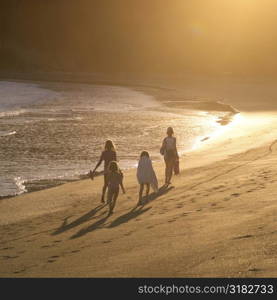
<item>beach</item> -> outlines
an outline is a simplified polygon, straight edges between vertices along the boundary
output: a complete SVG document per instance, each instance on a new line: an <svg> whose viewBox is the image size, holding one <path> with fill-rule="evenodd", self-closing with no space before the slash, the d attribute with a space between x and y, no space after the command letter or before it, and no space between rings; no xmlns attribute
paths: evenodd
<svg viewBox="0 0 277 300"><path fill-rule="evenodd" d="M0 277L276 277L277 246L275 241L277 204L277 170L276 166L277 156L277 116L274 97L266 101L266 109L259 107L254 111L248 108L235 94L225 103L241 111L234 115L232 122L226 124L213 135L208 136L206 141L180 157L181 173L173 178L172 183L168 188L161 188L158 195L151 194L149 201L145 201L144 205L136 207L138 199L138 187L135 168L124 172L125 195L120 194L113 215L108 217L108 207L100 203L103 177L99 176L92 181L88 179L68 183L55 187L0 200ZM164 162L155 162L154 167L161 187L164 179ZM253 103L255 99L253 90Z"/></svg>
<svg viewBox="0 0 277 300"><path fill-rule="evenodd" d="M192 149L195 144L220 128L222 122L229 122L230 116L234 114L227 105L218 104L213 111L203 107L196 110L193 103L183 101L183 108L180 103L164 102L163 99L171 100L172 96L166 88L164 93L161 88L144 89L122 85L118 86L110 82L105 84L70 82L12 80L0 81L0 199L32 191L40 190L87 177L88 169L97 163L104 144L107 139L111 139L115 143L120 163L120 167L124 170L135 167L140 153L143 149L147 149L151 155L153 161L161 161L159 150L161 141L168 126L173 126L178 133L179 149L180 154ZM197 105L205 105L202 101L197 101Z"/></svg>

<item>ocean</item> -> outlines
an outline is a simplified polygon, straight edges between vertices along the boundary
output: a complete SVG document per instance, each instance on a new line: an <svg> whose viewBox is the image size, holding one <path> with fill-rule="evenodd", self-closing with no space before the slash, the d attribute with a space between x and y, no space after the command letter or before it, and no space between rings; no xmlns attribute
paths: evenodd
<svg viewBox="0 0 277 300"><path fill-rule="evenodd" d="M120 168L125 169L136 167L141 150L147 150L154 162L162 159L159 150L168 125L174 128L178 149L180 154L190 151L219 128L218 118L224 113L172 108L164 105L153 97L143 92L128 87L60 82L47 83L0 81L0 197L12 196L53 186L86 177L89 170L93 169L98 160L106 140L112 139L116 147Z"/></svg>

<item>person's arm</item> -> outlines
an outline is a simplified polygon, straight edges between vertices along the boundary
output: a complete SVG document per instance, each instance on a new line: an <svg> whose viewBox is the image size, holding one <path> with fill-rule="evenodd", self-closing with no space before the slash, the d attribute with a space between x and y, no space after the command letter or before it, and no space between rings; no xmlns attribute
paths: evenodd
<svg viewBox="0 0 277 300"><path fill-rule="evenodd" d="M93 173L95 173L96 169L100 166L103 160L103 151L102 153L99 160L94 169L92 172Z"/></svg>
<svg viewBox="0 0 277 300"><path fill-rule="evenodd" d="M166 138L164 138L162 145L160 149L160 153L163 155L165 154L166 144Z"/></svg>
<svg viewBox="0 0 277 300"><path fill-rule="evenodd" d="M125 194L125 189L123 185L123 174L121 171L121 180L120 184L121 188L123 194Z"/></svg>
<svg viewBox="0 0 277 300"><path fill-rule="evenodd" d="M123 195L124 194L126 193L125 189L123 185L123 182L120 183L120 184L122 191Z"/></svg>
<svg viewBox="0 0 277 300"><path fill-rule="evenodd" d="M179 157L177 149L177 141L175 137L175 150L177 158L178 160L179 158Z"/></svg>

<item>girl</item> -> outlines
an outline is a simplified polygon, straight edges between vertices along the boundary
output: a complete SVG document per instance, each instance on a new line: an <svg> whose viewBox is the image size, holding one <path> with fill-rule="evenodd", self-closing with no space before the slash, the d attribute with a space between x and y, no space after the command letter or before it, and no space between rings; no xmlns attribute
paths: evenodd
<svg viewBox="0 0 277 300"><path fill-rule="evenodd" d="M158 193L158 183L156 175L153 168L151 160L147 151L143 151L140 156L139 162L138 163L137 174L137 178L140 185L139 198L138 205L142 204L142 196L144 188L144 185L146 185L146 197L148 197L150 188L150 184L151 185L154 191Z"/></svg>
<svg viewBox="0 0 277 300"><path fill-rule="evenodd" d="M119 193L119 187L120 185L123 193L124 194L125 194L125 190L123 184L123 174L119 168L117 162L112 160L109 164L107 176L108 194L108 199L107 201L109 205L109 214L110 216L113 212L114 207Z"/></svg>
<svg viewBox="0 0 277 300"><path fill-rule="evenodd" d="M107 187L108 182L107 181L108 167L110 162L113 161L117 161L117 158L115 148L113 143L111 140L107 140L105 144L104 150L101 155L100 158L93 171L90 171L90 176L92 180L94 176L96 170L101 164L103 160L104 162L104 185L102 190L102 194L101 201L103 204L105 201L105 195Z"/></svg>
<svg viewBox="0 0 277 300"><path fill-rule="evenodd" d="M172 127L168 127L167 132L167 136L168 137L164 138L162 146L160 150L161 154L164 155L164 160L166 165L165 172L165 186L168 186L171 182L170 183L172 176L174 166L179 160L176 143L176 137L173 136L174 132Z"/></svg>

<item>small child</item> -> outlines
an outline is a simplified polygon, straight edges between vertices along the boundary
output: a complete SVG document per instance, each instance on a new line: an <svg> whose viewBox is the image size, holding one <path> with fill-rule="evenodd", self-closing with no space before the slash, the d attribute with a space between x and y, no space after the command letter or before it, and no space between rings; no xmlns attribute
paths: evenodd
<svg viewBox="0 0 277 300"><path fill-rule="evenodd" d="M138 163L137 174L137 178L140 185L139 198L138 205L142 205L142 196L144 188L144 185L146 185L146 197L148 197L150 188L150 184L151 186L155 192L158 192L158 183L156 175L152 165L152 161L151 160L148 152L147 151L143 151L140 156L140 158Z"/></svg>
<svg viewBox="0 0 277 300"><path fill-rule="evenodd" d="M110 216L113 212L119 192L119 187L120 185L123 193L124 194L125 194L125 190L123 184L123 174L119 168L117 162L112 160L109 164L108 169L107 179L108 193L107 201L109 205L109 214Z"/></svg>

